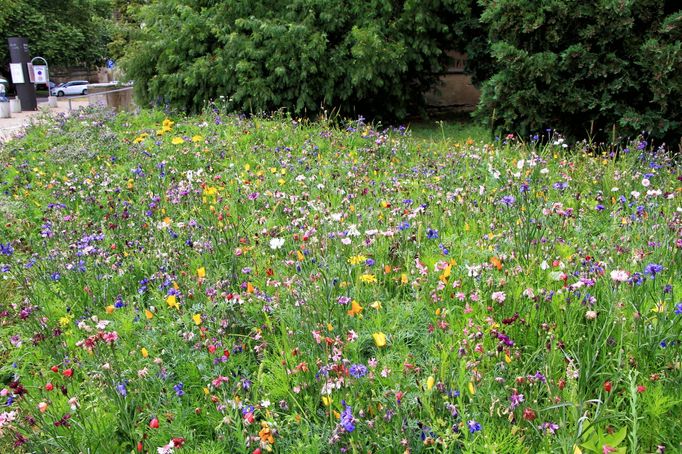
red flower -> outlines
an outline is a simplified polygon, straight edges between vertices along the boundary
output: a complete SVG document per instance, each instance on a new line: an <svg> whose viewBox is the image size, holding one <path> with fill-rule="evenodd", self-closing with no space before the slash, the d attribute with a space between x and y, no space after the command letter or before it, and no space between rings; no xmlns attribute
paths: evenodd
<svg viewBox="0 0 682 454"><path fill-rule="evenodd" d="M65 370L61 373L66 377L72 377L73 373L73 369L70 368Z"/></svg>
<svg viewBox="0 0 682 454"><path fill-rule="evenodd" d="M177 437L172 439L174 447L175 448L181 448L185 442L185 439L183 438Z"/></svg>
<svg viewBox="0 0 682 454"><path fill-rule="evenodd" d="M58 366L55 365L51 367L51 369L54 373L58 373L59 371L59 370Z"/></svg>
<svg viewBox="0 0 682 454"><path fill-rule="evenodd" d="M612 389L612 385L611 381L606 381L603 385L603 389L608 393L610 393Z"/></svg>
<svg viewBox="0 0 682 454"><path fill-rule="evenodd" d="M159 427L159 420L156 418L152 418L149 424L149 427L153 429L158 429Z"/></svg>
<svg viewBox="0 0 682 454"><path fill-rule="evenodd" d="M257 448L251 453L254 454L262 454L262 452L261 448Z"/></svg>
<svg viewBox="0 0 682 454"><path fill-rule="evenodd" d="M536 419L536 413L530 408L525 408L523 412L523 419L524 419L528 421L532 421Z"/></svg>
<svg viewBox="0 0 682 454"><path fill-rule="evenodd" d="M137 451L139 452L143 452L143 444L140 440L137 444Z"/></svg>
<svg viewBox="0 0 682 454"><path fill-rule="evenodd" d="M642 385L638 385L637 388L637 392L639 393L643 393L646 389L646 387Z"/></svg>
<svg viewBox="0 0 682 454"><path fill-rule="evenodd" d="M54 388L53 384L49 383L48 382L45 386L45 390L50 391L52 391Z"/></svg>

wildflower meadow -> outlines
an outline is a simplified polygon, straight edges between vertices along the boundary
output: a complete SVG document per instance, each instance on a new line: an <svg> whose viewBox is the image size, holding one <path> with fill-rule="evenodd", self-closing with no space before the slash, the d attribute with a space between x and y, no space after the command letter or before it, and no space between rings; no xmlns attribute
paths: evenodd
<svg viewBox="0 0 682 454"><path fill-rule="evenodd" d="M192 118L155 111L119 113L92 108L35 123L22 136L0 146L0 451L42 453L419 453L682 453L682 175L678 158L643 135L621 145L566 142L555 130L539 131L531 137L449 137L446 133L427 139L406 127L384 128L359 120L310 122L287 117L246 117L226 114L216 107Z"/></svg>

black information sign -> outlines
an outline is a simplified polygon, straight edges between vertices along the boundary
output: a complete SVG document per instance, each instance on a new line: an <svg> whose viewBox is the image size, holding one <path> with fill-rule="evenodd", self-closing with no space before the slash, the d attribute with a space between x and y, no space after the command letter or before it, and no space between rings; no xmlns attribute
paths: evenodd
<svg viewBox="0 0 682 454"><path fill-rule="evenodd" d="M31 83L32 75L29 75L27 64L31 62L27 38L16 37L12 37L8 39L10 55L11 65L19 64L18 70L23 74L23 80L19 81L12 80L16 88L17 95L20 99L22 110L26 111L37 109L37 104L35 86Z"/></svg>

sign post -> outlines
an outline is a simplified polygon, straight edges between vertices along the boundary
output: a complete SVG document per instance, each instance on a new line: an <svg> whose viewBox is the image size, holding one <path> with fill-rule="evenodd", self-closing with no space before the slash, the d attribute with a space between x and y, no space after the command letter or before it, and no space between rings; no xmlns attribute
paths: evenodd
<svg viewBox="0 0 682 454"><path fill-rule="evenodd" d="M47 61L43 57L37 56L31 59L31 64L33 73L33 77L35 84L46 84L48 91L48 107L57 107L57 98L53 96L49 82L49 69ZM41 60L43 64L40 65L33 63L37 60Z"/></svg>
<svg viewBox="0 0 682 454"><path fill-rule="evenodd" d="M10 66L12 81L16 87L17 95L20 101L23 110L37 110L37 102L35 90L35 85L31 82L28 70L28 62L30 64L28 39L20 37L10 37L8 41L11 62Z"/></svg>

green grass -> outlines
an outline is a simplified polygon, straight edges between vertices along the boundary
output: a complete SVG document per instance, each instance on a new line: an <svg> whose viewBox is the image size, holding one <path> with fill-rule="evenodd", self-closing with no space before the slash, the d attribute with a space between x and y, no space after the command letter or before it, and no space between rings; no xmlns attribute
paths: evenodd
<svg viewBox="0 0 682 454"><path fill-rule="evenodd" d="M679 236L680 167L672 155L648 148L641 137L625 150L614 146L588 154L555 136L531 143L510 136L490 143L486 130L456 120L377 130L358 121L342 124L297 122L289 118L243 118L213 111L197 117L168 117L157 111L118 114L90 108L32 126L25 136L0 147L0 390L7 404L0 412L0 452L156 452L183 443L178 452L405 452L506 453L603 453L606 446L624 452L680 451L682 428L681 412L682 242Z"/></svg>

